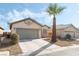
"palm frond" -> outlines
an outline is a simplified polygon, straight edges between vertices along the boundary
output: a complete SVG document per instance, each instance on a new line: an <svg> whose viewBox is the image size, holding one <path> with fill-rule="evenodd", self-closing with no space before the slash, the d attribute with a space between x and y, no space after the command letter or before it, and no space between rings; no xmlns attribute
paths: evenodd
<svg viewBox="0 0 79 59"><path fill-rule="evenodd" d="M59 7L57 10L57 14L59 14L67 7Z"/></svg>
<svg viewBox="0 0 79 59"><path fill-rule="evenodd" d="M55 15L60 14L65 8L66 7L62 7L55 3L56 4L49 4L47 11L51 16L51 14Z"/></svg>

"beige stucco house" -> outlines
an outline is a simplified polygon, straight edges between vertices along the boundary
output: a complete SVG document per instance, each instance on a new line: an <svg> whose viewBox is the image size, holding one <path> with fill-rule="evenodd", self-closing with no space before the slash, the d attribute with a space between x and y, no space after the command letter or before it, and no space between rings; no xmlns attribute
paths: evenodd
<svg viewBox="0 0 79 59"><path fill-rule="evenodd" d="M10 24L10 28L12 33L16 33L19 34L20 39L35 39L43 37L46 37L47 35L47 29L48 31L49 27L45 25L43 25L34 20L30 18L25 18L27 19L18 20L20 21L13 22Z"/></svg>
<svg viewBox="0 0 79 59"><path fill-rule="evenodd" d="M75 25L69 24L64 24L66 25L61 24L60 25L56 25L56 36L58 37L65 38L67 34L70 34L72 36L70 37L74 39L75 38L79 38L79 29L74 26ZM51 28L47 31L50 32L52 33L52 28Z"/></svg>
<svg viewBox="0 0 79 59"><path fill-rule="evenodd" d="M70 34L72 38L79 38L79 29L77 29L74 25L70 24L65 24L67 25L57 25L56 28L57 31L56 32L57 36L63 37L63 38L68 34Z"/></svg>

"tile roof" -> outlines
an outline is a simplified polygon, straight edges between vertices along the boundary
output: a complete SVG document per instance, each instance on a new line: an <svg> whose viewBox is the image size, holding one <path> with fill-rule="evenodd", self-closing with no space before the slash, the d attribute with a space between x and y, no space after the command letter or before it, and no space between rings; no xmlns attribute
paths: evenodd
<svg viewBox="0 0 79 59"><path fill-rule="evenodd" d="M65 24L67 25L59 24L61 25L57 25L56 28L57 29L64 29L68 27L72 26L72 24Z"/></svg>
<svg viewBox="0 0 79 59"><path fill-rule="evenodd" d="M17 21L10 23L10 30L12 26L12 24L14 24L22 21L29 20L30 20L43 27L44 25L41 24L35 20L30 18L27 18ZM45 26L47 26L46 24Z"/></svg>

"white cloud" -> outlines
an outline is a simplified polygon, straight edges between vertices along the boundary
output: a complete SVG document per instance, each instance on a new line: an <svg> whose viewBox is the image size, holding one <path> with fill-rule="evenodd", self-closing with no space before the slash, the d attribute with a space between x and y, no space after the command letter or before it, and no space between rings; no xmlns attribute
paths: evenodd
<svg viewBox="0 0 79 59"><path fill-rule="evenodd" d="M21 12L16 10L14 10L10 12L9 12L5 15L4 15L3 19L4 19L10 22L16 21L24 18L30 17L40 22L41 23L46 24L50 24L51 23L51 19L49 15L45 12L42 11L38 13L31 12L30 10L26 9L22 11Z"/></svg>
<svg viewBox="0 0 79 59"><path fill-rule="evenodd" d="M79 15L79 10L77 12Z"/></svg>
<svg viewBox="0 0 79 59"><path fill-rule="evenodd" d="M1 15L0 14L0 18L3 18L5 16Z"/></svg>

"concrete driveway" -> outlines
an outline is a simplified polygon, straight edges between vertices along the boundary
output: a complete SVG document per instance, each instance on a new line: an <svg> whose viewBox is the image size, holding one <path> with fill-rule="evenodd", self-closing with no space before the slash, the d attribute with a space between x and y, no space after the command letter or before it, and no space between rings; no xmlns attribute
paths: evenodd
<svg viewBox="0 0 79 59"><path fill-rule="evenodd" d="M47 52L51 50L52 49L56 49L60 47L54 44L50 44L49 42L45 41L41 38L42 39L32 39L28 40L26 39L20 42L19 44L23 52L22 54L18 54L22 56L22 55L25 56L23 55L29 56L33 56L37 55L43 51L46 50ZM46 52L45 51L45 53L46 53Z"/></svg>

